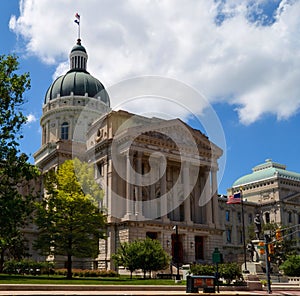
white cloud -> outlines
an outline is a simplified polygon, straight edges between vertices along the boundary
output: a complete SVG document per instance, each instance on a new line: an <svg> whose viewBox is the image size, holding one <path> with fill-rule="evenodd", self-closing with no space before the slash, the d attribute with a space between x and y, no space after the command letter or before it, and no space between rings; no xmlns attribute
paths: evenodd
<svg viewBox="0 0 300 296"><path fill-rule="evenodd" d="M215 1L211 0L163 1L135 0L120 1L102 0L73 1L63 0L22 0L20 6L22 14L18 18L11 16L10 28L25 39L27 53L38 56L44 62L57 65L56 76L66 69L67 56L77 36L77 26L73 23L75 11L81 13L81 29L82 43L87 49L89 56L88 70L107 86L113 85L121 80L141 75L160 75L176 79L193 86L211 102L224 101L234 105L242 123L249 124L257 120L267 113L272 113L279 119L284 119L298 112L300 107L300 89L298 85L300 78L300 1L292 1L282 0L274 12L273 21L265 27L260 24L268 17L264 14L253 23L253 16L261 12L260 5L269 1L263 0L252 1L239 0ZM183 98L183 104L196 113L201 112L202 108L197 102ZM121 103L111 98L114 106Z"/></svg>
<svg viewBox="0 0 300 296"><path fill-rule="evenodd" d="M29 124L37 121L37 119L35 115L34 114L31 114L27 115L27 123Z"/></svg>

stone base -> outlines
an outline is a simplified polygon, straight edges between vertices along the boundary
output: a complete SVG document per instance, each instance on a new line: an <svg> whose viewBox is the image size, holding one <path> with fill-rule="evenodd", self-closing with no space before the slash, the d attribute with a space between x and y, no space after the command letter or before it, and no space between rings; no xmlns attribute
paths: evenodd
<svg viewBox="0 0 300 296"><path fill-rule="evenodd" d="M264 273L263 268L265 268L264 263L262 262L247 262L246 267L247 265L247 270L250 272L247 274L254 275L260 274ZM245 268L245 264L242 265L242 269L244 272Z"/></svg>
<svg viewBox="0 0 300 296"><path fill-rule="evenodd" d="M247 286L250 291L253 290L263 290L262 285L258 277L256 276L258 275L254 275L248 274L250 275L245 275L244 278L247 283Z"/></svg>

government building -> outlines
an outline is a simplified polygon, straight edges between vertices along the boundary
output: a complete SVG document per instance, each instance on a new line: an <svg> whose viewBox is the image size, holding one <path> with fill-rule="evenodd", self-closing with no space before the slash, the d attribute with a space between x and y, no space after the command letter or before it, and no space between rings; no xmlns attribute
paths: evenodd
<svg viewBox="0 0 300 296"><path fill-rule="evenodd" d="M154 117L145 117L122 110L112 110L110 106L110 96L101 82L87 71L87 52L79 38L70 53L70 70L52 83L46 93L43 106L43 113L40 121L42 132L41 148L34 154L35 164L43 174L56 168L66 160L76 157L93 165L95 169L95 179L105 194L99 206L107 217L106 239L99 242L99 257L78 262L77 268L94 268L115 269L112 257L122 242L130 242L148 237L159 240L165 250L182 264L196 263L212 263L212 252L217 248L222 252L225 261L242 261L244 248L241 204L227 204L227 197L218 195L217 181L218 161L222 154L222 150L208 139L202 132L191 127L177 118L167 120ZM284 165L268 160L254 168L252 173L237 179L228 191L229 196L242 189L246 238L248 226L253 224L253 218L257 213L261 215L264 223L272 222L284 225L300 224L300 174L289 172Z"/></svg>
<svg viewBox="0 0 300 296"><path fill-rule="evenodd" d="M127 242L148 237L159 240L166 251L174 258L176 249L176 255L180 263L197 262L209 262L215 247L222 248L222 228L219 222L218 209L217 181L218 161L223 151L213 143L200 131L192 128L177 118L166 120L154 117L150 118L130 113L124 110L115 111L110 109L110 98L103 84L87 71L87 52L79 39L70 52L70 70L55 80L46 92L43 107L43 112L40 122L42 130L42 145L34 155L35 163L43 174L57 167L66 160L76 157L93 165L96 172L95 179L104 192L104 198L99 206L107 216L107 239L100 241L98 258L95 258L93 266L100 268L114 268L110 255L115 254L121 242ZM178 230L176 235L174 227Z"/></svg>

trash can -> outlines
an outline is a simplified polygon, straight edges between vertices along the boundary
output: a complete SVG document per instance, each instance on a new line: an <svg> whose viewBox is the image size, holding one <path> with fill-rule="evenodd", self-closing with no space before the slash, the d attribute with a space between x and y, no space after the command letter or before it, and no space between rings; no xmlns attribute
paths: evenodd
<svg viewBox="0 0 300 296"><path fill-rule="evenodd" d="M202 288L204 293L215 293L215 288L216 284L215 277L213 276L207 276L205 275L201 276L197 276L191 275L193 276L187 276L186 283L186 292L189 293L198 293L200 287L201 288Z"/></svg>

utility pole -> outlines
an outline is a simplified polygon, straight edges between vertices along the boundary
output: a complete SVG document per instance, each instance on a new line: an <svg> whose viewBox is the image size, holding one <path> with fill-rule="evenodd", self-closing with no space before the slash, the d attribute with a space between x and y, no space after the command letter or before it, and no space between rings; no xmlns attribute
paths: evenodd
<svg viewBox="0 0 300 296"><path fill-rule="evenodd" d="M176 277L176 281L180 281L181 277L180 279L179 268L179 238L178 229L178 225L176 225L172 228L175 230L175 238L174 249L174 253L176 260L175 258L176 262L177 272Z"/></svg>
<svg viewBox="0 0 300 296"><path fill-rule="evenodd" d="M268 294L272 294L271 286L270 269L269 251L270 237L268 234L265 234L265 250L266 264L266 268L267 284L267 288Z"/></svg>

